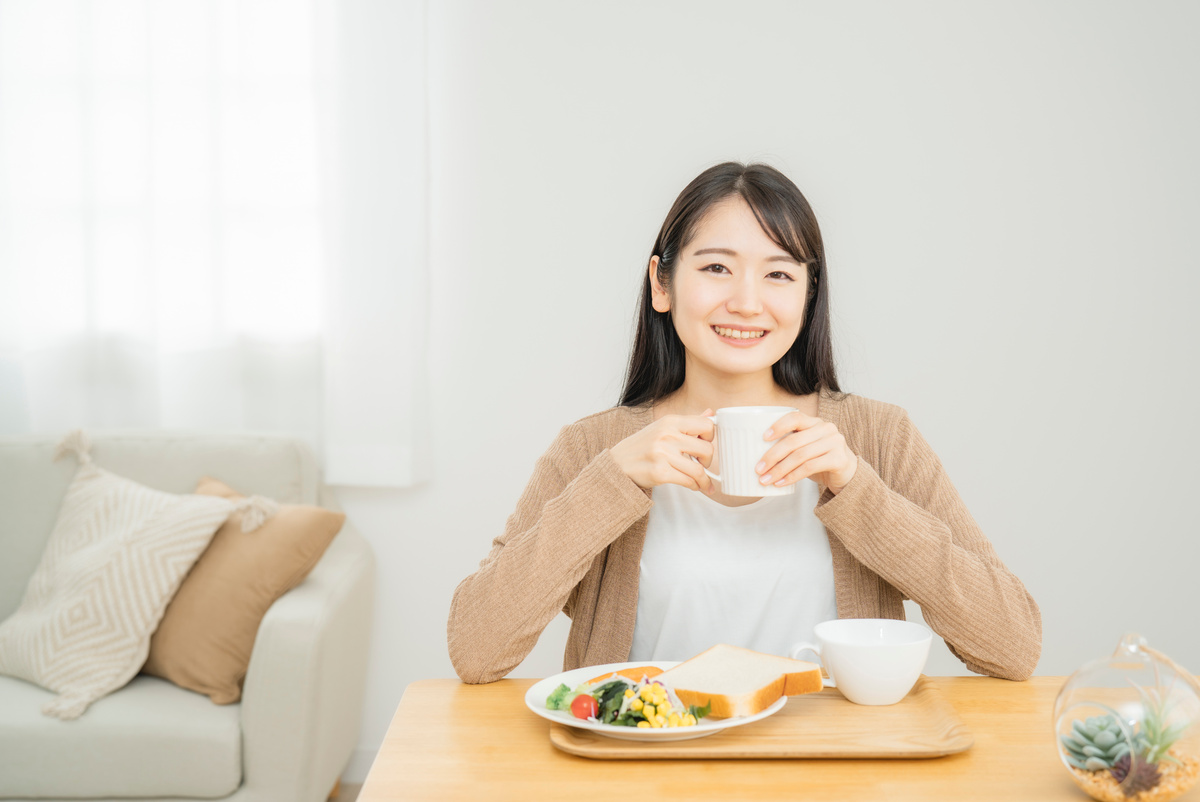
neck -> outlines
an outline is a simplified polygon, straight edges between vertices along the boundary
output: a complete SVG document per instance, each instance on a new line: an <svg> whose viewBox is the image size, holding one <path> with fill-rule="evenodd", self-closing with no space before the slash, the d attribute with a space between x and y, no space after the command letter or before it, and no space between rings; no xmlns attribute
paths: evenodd
<svg viewBox="0 0 1200 802"><path fill-rule="evenodd" d="M732 375L718 374L687 361L684 384L664 402L674 414L699 414L707 408L714 410L724 407L741 406L795 406L795 398L775 383L770 368L755 374Z"/></svg>

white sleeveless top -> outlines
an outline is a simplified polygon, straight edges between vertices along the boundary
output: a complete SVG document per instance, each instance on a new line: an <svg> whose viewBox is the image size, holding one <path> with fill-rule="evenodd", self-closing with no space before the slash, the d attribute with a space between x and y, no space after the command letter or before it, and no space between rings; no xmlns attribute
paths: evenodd
<svg viewBox="0 0 1200 802"><path fill-rule="evenodd" d="M837 618L832 559L825 527L813 513L820 494L816 483L807 479L798 482L794 494L763 498L746 506L726 507L702 493L671 484L655 486L641 561L637 615L629 661L685 660L720 642L786 657L796 642L813 641L815 624Z"/></svg>

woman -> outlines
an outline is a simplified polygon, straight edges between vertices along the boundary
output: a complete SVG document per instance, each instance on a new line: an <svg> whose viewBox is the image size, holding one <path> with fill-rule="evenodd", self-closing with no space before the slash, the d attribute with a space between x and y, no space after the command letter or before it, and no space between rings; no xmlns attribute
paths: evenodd
<svg viewBox="0 0 1200 802"><path fill-rule="evenodd" d="M811 638L814 624L835 618L904 618L903 599L919 602L926 621L972 671L1015 680L1029 678L1041 654L1040 610L1019 580L1002 564L958 496L932 450L900 407L840 392L833 364L824 248L814 214L795 184L769 165L725 163L704 171L678 196L656 240L643 287L636 337L620 405L566 426L540 460L519 504L477 572L459 583L452 601L448 626L449 655L461 679L472 684L498 680L519 664L561 608L572 620L563 669L630 660L686 659L721 641L786 656L789 645ZM798 485L791 495L762 498L723 496L702 468L718 469L711 415L718 408L743 405L792 407L763 438L775 441L757 468L762 484Z"/></svg>

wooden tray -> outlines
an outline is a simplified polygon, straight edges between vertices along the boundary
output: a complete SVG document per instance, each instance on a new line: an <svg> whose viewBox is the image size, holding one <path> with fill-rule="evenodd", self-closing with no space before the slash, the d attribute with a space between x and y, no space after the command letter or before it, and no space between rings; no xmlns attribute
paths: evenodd
<svg viewBox="0 0 1200 802"><path fill-rule="evenodd" d="M602 759L847 758L932 758L961 752L973 746L973 738L953 707L923 675L905 699L891 706L862 706L853 704L832 689L790 698L782 710L762 720L693 740L656 743L619 740L552 722L549 739L558 749L581 756Z"/></svg>

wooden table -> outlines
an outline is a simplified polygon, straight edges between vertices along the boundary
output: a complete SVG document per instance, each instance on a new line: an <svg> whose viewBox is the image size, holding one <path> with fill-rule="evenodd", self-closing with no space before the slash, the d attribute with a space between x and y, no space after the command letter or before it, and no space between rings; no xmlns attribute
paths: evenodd
<svg viewBox="0 0 1200 802"><path fill-rule="evenodd" d="M764 799L913 800L1073 800L1083 802L1091 799L1076 787L1057 757L1051 721L1053 703L1064 677L1036 677L1023 684L983 677L930 678L953 705L976 741L973 747L960 754L921 760L595 760L564 753L549 743L550 723L528 711L523 702L524 692L536 679L505 679L486 685L467 685L452 679L421 680L408 685L360 794L359 802L406 800L548 800L623 802L635 800L757 800ZM1200 785L1179 799L1200 801Z"/></svg>

